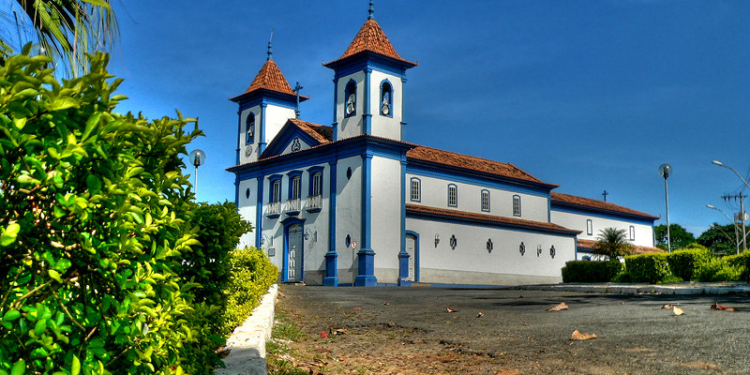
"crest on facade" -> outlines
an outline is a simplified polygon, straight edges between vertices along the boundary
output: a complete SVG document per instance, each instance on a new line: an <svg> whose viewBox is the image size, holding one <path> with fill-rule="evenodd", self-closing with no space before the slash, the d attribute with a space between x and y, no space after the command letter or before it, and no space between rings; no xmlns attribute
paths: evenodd
<svg viewBox="0 0 750 375"><path fill-rule="evenodd" d="M300 151L301 147L299 138L295 138L292 142L291 147L292 152Z"/></svg>

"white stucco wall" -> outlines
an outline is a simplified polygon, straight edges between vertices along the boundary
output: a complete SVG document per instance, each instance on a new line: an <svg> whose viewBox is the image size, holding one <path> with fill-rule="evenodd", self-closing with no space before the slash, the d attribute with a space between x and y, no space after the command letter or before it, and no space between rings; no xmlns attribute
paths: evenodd
<svg viewBox="0 0 750 375"><path fill-rule="evenodd" d="M439 222L423 219L407 218L406 224L407 230L419 233L419 281L425 283L512 285L532 283L550 283L562 281L561 270L567 261L575 260L575 237L534 232L484 227L461 224ZM453 235L457 238L457 247L451 250L450 240ZM487 249L488 238L493 241L493 249L490 253ZM521 255L519 248L522 241L525 246L525 254ZM435 247L435 234L439 234L440 242ZM555 257L550 256L550 249L555 246ZM537 248L540 244L542 251L537 257Z"/></svg>
<svg viewBox="0 0 750 375"><path fill-rule="evenodd" d="M335 244L338 256L338 271L339 283L353 283L357 273L356 252L360 250L362 243L361 233L362 163L361 155L339 160L337 164L337 188L336 233ZM352 241L356 241L356 249L347 248L345 241L348 234ZM352 171L350 180L346 175L350 167Z"/></svg>
<svg viewBox="0 0 750 375"><path fill-rule="evenodd" d="M543 222L548 222L548 197L546 197L494 188L487 188L482 186L460 182L456 182L446 179L425 176L411 173L407 173L407 185L406 204L419 204L431 207L454 209L475 213L483 213L498 216L522 219ZM421 182L421 202L416 202L411 200L410 188L412 177L420 178ZM456 184L458 193L458 207L448 207L448 184ZM481 202L481 190L488 190L490 194L490 212L482 211ZM521 216L513 216L513 195L521 196Z"/></svg>
<svg viewBox="0 0 750 375"><path fill-rule="evenodd" d="M240 142L240 165L258 160L259 152L259 144L264 141L261 138L261 130L262 118L261 105L257 105L243 110L240 115L240 132L239 136ZM265 142L267 145L275 137L289 118L295 117L295 113L294 109L287 108L274 105L267 105L265 112L266 117ZM246 143L247 117L252 112L255 116L255 127L254 142L252 145L252 154L246 155Z"/></svg>
<svg viewBox="0 0 750 375"><path fill-rule="evenodd" d="M624 218L610 217L606 217L599 215L586 214L585 212L575 213L557 210L553 208L551 211L552 222L567 228L581 231L582 233L578 235L578 239L596 241L601 230L611 227L619 229L624 229L629 240L630 236L630 227L633 226L635 230L635 239L632 244L638 246L642 246L653 247L653 226L638 222L630 221ZM592 220L593 229L592 234L588 234L587 229L587 220Z"/></svg>
<svg viewBox="0 0 750 375"><path fill-rule="evenodd" d="M253 228L257 229L257 219L256 215L257 211L257 199L258 189L257 178L241 181L240 182L238 188L238 211L242 218L252 224ZM238 247L242 248L254 246L259 247L255 242L255 232L250 232L241 236ZM245 194L249 188L249 197Z"/></svg>
<svg viewBox="0 0 750 375"><path fill-rule="evenodd" d="M400 77L382 72L373 70L370 79L371 83L370 92L370 112L372 115L372 134L380 137L397 140L402 140L401 130L403 94L403 84ZM380 110L381 104L381 83L387 79L392 87L393 98L391 107L393 115L392 117L382 115Z"/></svg>
<svg viewBox="0 0 750 375"><path fill-rule="evenodd" d="M397 160L374 156L371 162L372 174L371 222L372 238L372 248L376 254L374 264L376 277L379 283L398 283L399 255L401 248L401 161Z"/></svg>

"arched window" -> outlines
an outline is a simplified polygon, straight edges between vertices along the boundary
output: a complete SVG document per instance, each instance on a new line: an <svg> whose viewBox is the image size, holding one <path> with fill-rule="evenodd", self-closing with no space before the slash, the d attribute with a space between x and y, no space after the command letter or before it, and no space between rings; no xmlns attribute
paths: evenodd
<svg viewBox="0 0 750 375"><path fill-rule="evenodd" d="M345 117L355 116L356 112L356 100L357 102L356 93L356 84L352 79L347 85L345 89Z"/></svg>
<svg viewBox="0 0 750 375"><path fill-rule="evenodd" d="M481 191L481 210L487 212L491 211L490 210L490 192L485 189Z"/></svg>
<svg viewBox="0 0 750 375"><path fill-rule="evenodd" d="M253 113L249 113L246 120L246 145L252 144L254 143L255 123L255 117Z"/></svg>
<svg viewBox="0 0 750 375"><path fill-rule="evenodd" d="M457 205L457 186L454 184L449 184L448 187L448 206L452 207L456 207Z"/></svg>
<svg viewBox="0 0 750 375"><path fill-rule="evenodd" d="M390 83L386 79L381 85L380 107L380 111L381 115L389 117L393 116L392 108L393 98L393 89Z"/></svg>
<svg viewBox="0 0 750 375"><path fill-rule="evenodd" d="M635 240L635 228L634 226L630 226L629 229L630 240L633 241Z"/></svg>
<svg viewBox="0 0 750 375"><path fill-rule="evenodd" d="M516 216L521 216L521 197L518 195L514 195L513 198L513 215Z"/></svg>
<svg viewBox="0 0 750 375"><path fill-rule="evenodd" d="M587 231L587 235L593 235L593 223L591 219L587 219L586 224Z"/></svg>
<svg viewBox="0 0 750 375"><path fill-rule="evenodd" d="M410 195L411 201L415 201L417 202L421 201L421 180L415 177L410 179L411 185L411 193Z"/></svg>

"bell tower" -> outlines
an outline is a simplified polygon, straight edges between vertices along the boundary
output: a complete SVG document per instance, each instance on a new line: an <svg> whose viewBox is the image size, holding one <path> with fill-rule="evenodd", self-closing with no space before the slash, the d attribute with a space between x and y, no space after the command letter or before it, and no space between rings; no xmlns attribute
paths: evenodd
<svg viewBox="0 0 750 375"><path fill-rule="evenodd" d="M365 134L402 141L404 121L403 114L404 85L406 81L406 70L419 64L404 59L397 53L380 26L375 20L371 1L368 18L343 55L338 60L323 64L334 71L334 141Z"/></svg>
<svg viewBox="0 0 750 375"><path fill-rule="evenodd" d="M271 41L269 41L266 61L246 91L242 94L229 99L239 104L238 136L236 161L238 165L257 161L269 142L276 136L288 119L296 117L297 103L309 99L309 97L299 96L293 90L273 59Z"/></svg>

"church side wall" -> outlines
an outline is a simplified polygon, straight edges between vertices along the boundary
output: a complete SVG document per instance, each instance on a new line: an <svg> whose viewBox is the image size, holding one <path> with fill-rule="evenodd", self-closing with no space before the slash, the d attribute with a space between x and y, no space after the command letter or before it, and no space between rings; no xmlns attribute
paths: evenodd
<svg viewBox="0 0 750 375"><path fill-rule="evenodd" d="M562 281L561 270L567 261L575 260L575 237L513 229L443 222L419 218L407 218L406 225L408 231L416 232L420 237L418 255L419 283L507 285L514 285L534 283L554 283ZM455 249L451 247L451 237L456 239ZM488 240L492 240L492 249L488 251ZM554 258L549 251L553 245L555 249ZM520 247L523 242L525 251L521 254ZM440 241L435 245L436 234ZM541 252L537 255L537 247L541 248Z"/></svg>
<svg viewBox="0 0 750 375"><path fill-rule="evenodd" d="M364 89L365 73L361 71L339 78L336 88L337 91L336 96L337 100L336 109L338 124L338 139L343 139L352 137L363 134L363 127L362 114L364 110ZM347 98L345 94L346 86L352 79L356 84L356 96L355 115L349 117L345 117L346 103Z"/></svg>
<svg viewBox="0 0 750 375"><path fill-rule="evenodd" d="M394 284L398 282L399 260L398 255L401 249L401 162L398 160L374 156L372 160L372 196L371 200L372 210L371 222L372 238L372 248L376 254L374 262L375 275L379 283Z"/></svg>
<svg viewBox="0 0 750 375"><path fill-rule="evenodd" d="M238 247L242 248L254 246L260 248L255 242L255 230L257 230L257 200L258 188L257 179L253 178L239 182L238 191L238 200L237 204L239 213L243 219L249 222L253 225L254 231L242 235L239 242ZM247 194L249 188L249 197Z"/></svg>
<svg viewBox="0 0 750 375"><path fill-rule="evenodd" d="M406 182L407 188L406 203L413 204L419 204L431 207L455 209L467 212L478 213L543 222L548 222L548 197L513 191L487 187L444 179L408 173ZM411 200L410 189L410 182L412 178L418 178L421 182L421 201L417 202ZM448 184L456 184L458 193L457 207L448 207ZM490 194L490 212L482 211L481 200L481 190L488 190ZM513 216L513 198L516 194L521 197L521 216Z"/></svg>
<svg viewBox="0 0 750 375"><path fill-rule="evenodd" d="M586 214L585 212L579 213L566 212L552 209L551 214L553 223L560 225L567 228L581 231L577 238L584 240L592 240L596 241L601 230L611 227L625 230L627 238L630 239L630 226L634 227L635 231L635 238L632 242L634 245L652 247L654 246L653 237L653 225L650 225L635 221L628 221L627 219L614 217L605 217L601 215ZM588 235L587 228L587 220L592 220L592 233Z"/></svg>
<svg viewBox="0 0 750 375"><path fill-rule="evenodd" d="M356 254L361 248L362 241L361 237L362 209L361 201L362 195L362 156L356 156L339 160L337 164L337 179L336 236L335 240L337 254L339 284L349 284L353 283L358 271ZM356 242L356 248L347 247L346 242L347 235L352 242ZM351 169L351 178L347 178L347 169Z"/></svg>

